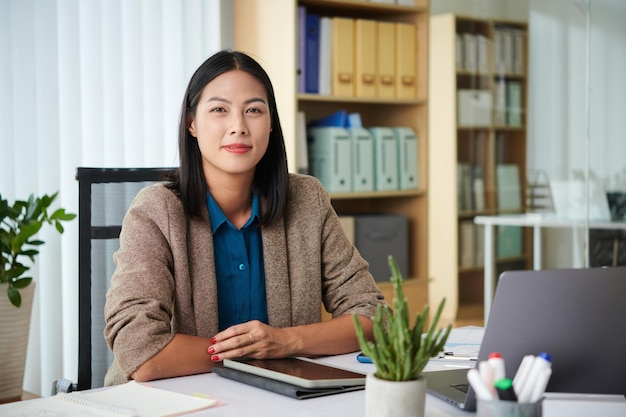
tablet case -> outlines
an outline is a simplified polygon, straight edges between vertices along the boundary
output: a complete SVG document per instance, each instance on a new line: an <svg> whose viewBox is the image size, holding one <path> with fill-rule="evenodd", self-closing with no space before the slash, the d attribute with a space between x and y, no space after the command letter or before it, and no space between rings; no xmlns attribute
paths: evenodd
<svg viewBox="0 0 626 417"><path fill-rule="evenodd" d="M223 377L240 382L283 395L300 400L360 390L364 389L365 385L352 386L346 387L342 386L327 388L306 388L276 380L251 374L246 372L230 368L222 367L213 367L212 372Z"/></svg>

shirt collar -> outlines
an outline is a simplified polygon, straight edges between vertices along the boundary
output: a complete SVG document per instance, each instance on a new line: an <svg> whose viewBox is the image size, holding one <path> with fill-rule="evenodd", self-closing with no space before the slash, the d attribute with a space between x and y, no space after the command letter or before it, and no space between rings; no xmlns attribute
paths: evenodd
<svg viewBox="0 0 626 417"><path fill-rule="evenodd" d="M211 192L207 192L206 200L213 233L214 233L225 223L234 228L210 193ZM256 192L254 193L252 199L251 213L250 217L242 229L257 223L260 221L260 211L259 198Z"/></svg>

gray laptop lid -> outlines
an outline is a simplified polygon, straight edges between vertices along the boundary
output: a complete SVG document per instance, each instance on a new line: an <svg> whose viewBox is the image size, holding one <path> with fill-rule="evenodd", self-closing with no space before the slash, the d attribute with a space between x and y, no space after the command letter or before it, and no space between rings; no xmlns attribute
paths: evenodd
<svg viewBox="0 0 626 417"><path fill-rule="evenodd" d="M501 352L506 362L507 377L513 377L524 355L529 354L536 355L544 351L552 354L553 370L547 392L597 393L626 395L626 267L504 272L500 277L478 357L478 361L485 360L491 352ZM447 398L440 391L462 381L440 381L446 373L464 378L468 370L457 371L438 371L426 376L429 391L444 398L462 408L470 410L475 410L475 398L471 389L462 401Z"/></svg>

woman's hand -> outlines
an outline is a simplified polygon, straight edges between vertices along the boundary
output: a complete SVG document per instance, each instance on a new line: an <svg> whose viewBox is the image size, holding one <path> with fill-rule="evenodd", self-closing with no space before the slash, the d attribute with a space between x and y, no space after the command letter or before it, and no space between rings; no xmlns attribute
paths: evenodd
<svg viewBox="0 0 626 417"><path fill-rule="evenodd" d="M250 358L263 359L285 357L290 355L297 350L298 340L294 332L289 329L280 329L271 327L257 320L253 320L242 324L232 326L214 336L211 341L211 345L208 349L212 362L221 361L225 359L238 358L245 357Z"/></svg>
<svg viewBox="0 0 626 417"><path fill-rule="evenodd" d="M351 315L345 315L327 321L305 325L283 328L273 328L259 321L252 321L233 326L215 335L211 341L211 345L208 349L211 361L215 362L233 358L245 358L265 359L295 356L333 355L357 351L359 347ZM359 318L368 339L373 339L372 330L373 326L370 319L360 316Z"/></svg>

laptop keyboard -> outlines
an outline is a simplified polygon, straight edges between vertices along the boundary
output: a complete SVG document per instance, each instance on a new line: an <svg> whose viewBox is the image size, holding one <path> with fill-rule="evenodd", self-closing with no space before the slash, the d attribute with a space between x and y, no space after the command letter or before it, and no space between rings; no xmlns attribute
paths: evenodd
<svg viewBox="0 0 626 417"><path fill-rule="evenodd" d="M469 383L460 383L458 384L451 384L450 386L464 393L467 393L469 388Z"/></svg>

